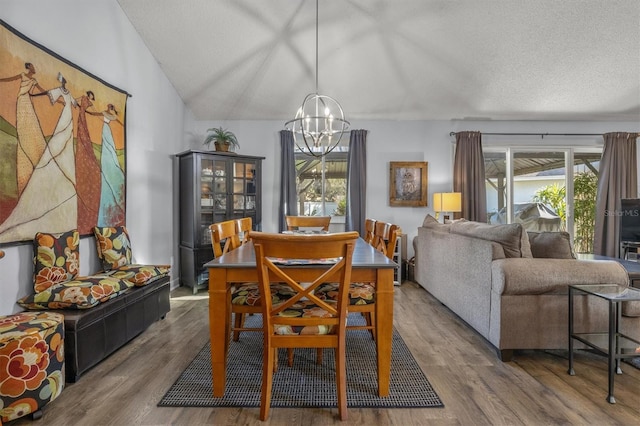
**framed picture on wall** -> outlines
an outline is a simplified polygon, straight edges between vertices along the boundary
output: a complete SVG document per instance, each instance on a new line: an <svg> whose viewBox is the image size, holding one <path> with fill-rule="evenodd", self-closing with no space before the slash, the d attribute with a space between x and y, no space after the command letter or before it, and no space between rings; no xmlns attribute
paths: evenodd
<svg viewBox="0 0 640 426"><path fill-rule="evenodd" d="M390 206L427 206L427 162L390 162Z"/></svg>

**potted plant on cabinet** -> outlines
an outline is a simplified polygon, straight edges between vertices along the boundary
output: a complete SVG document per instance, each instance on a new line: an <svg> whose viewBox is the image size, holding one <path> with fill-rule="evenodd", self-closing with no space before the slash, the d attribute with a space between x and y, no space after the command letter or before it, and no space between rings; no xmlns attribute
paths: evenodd
<svg viewBox="0 0 640 426"><path fill-rule="evenodd" d="M239 143L234 133L220 127L218 128L211 128L207 130L208 134L204 140L203 145L209 146L213 141L216 151L228 152L230 147L233 146L233 150L240 147Z"/></svg>

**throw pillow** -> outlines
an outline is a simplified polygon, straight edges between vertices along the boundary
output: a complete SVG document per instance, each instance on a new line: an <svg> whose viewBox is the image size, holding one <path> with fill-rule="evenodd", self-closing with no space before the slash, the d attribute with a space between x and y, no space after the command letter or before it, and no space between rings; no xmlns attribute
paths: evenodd
<svg viewBox="0 0 640 426"><path fill-rule="evenodd" d="M534 258L574 259L576 258L571 246L570 237L568 233L563 231L558 232L528 232L528 235L531 247L531 251Z"/></svg>
<svg viewBox="0 0 640 426"><path fill-rule="evenodd" d="M522 226L521 231L521 257L524 258L533 258L533 255L531 250L531 246L529 238L528 233Z"/></svg>
<svg viewBox="0 0 640 426"><path fill-rule="evenodd" d="M439 222L439 221L429 214L427 214L423 221L422 227L426 227L438 226L441 225Z"/></svg>
<svg viewBox="0 0 640 426"><path fill-rule="evenodd" d="M429 228L437 231L446 232L450 232L450 228L452 223L462 221L467 221L464 219L459 219L454 221L450 221L447 223L440 223L439 221L429 214L425 218L423 222L422 227Z"/></svg>
<svg viewBox="0 0 640 426"><path fill-rule="evenodd" d="M94 227L94 233L96 240L97 253L102 262L103 270L107 271L131 264L132 260L132 252L128 233L126 227L120 226L118 227Z"/></svg>
<svg viewBox="0 0 640 426"><path fill-rule="evenodd" d="M74 279L78 275L79 269L79 233L76 229L62 233L46 233L40 232L36 233L33 243L34 251L34 291L37 293L43 291L56 284Z"/></svg>
<svg viewBox="0 0 640 426"><path fill-rule="evenodd" d="M450 232L471 237L497 242L503 247L506 258L519 258L524 256L521 249L524 229L521 224L517 223L500 225L494 225L472 221L462 221L451 224Z"/></svg>

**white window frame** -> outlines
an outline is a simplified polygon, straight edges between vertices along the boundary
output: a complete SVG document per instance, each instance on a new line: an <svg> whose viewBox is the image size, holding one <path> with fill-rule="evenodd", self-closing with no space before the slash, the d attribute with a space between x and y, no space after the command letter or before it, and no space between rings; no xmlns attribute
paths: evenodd
<svg viewBox="0 0 640 426"><path fill-rule="evenodd" d="M574 230L574 169L573 164L576 153L602 153L603 145L576 146L554 145L535 146L537 145L497 146L492 145L483 147L483 152L492 152L505 153L505 159L506 163L505 168L507 176L506 181L506 192L507 223L513 223L514 176L513 169L513 159L515 154L521 152L565 152L565 177L566 199L565 198L567 220L566 227L573 246Z"/></svg>

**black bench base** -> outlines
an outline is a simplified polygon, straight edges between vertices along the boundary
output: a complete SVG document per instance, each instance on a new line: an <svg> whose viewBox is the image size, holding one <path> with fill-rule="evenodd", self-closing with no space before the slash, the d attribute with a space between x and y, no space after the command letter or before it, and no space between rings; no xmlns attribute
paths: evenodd
<svg viewBox="0 0 640 426"><path fill-rule="evenodd" d="M65 358L66 382L76 382L82 374L114 352L146 329L154 322L164 318L170 310L170 277L166 276L143 287L135 287L111 300L86 310L63 310L65 331Z"/></svg>

